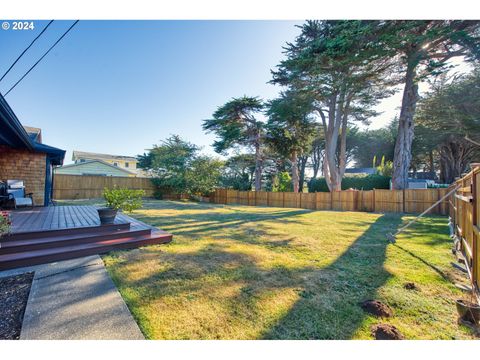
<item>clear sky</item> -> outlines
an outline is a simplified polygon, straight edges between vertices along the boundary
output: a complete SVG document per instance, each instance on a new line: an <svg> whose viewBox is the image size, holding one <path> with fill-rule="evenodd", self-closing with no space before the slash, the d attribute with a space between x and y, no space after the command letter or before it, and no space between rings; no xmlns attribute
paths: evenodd
<svg viewBox="0 0 480 360"><path fill-rule="evenodd" d="M44 143L67 150L66 164L71 161L71 150L78 150L126 155L137 155L174 132L203 147L206 152L212 153L210 146L214 136L203 134L201 127L202 119L209 118L216 108L231 98L244 95L260 96L265 99L274 97L279 89L266 83L270 80L270 71L282 57L282 47L286 41L292 41L298 32L294 25L302 22L284 21L81 21L6 98L23 125L42 127ZM73 21L55 21L0 84L0 91L4 94L41 55L70 25ZM36 21L34 31L0 30L0 72L2 75L15 59L48 22Z"/></svg>
<svg viewBox="0 0 480 360"><path fill-rule="evenodd" d="M204 134L201 128L202 120L210 117L217 107L234 97L249 95L270 99L278 93L279 89L267 83L271 78L270 71L282 58L282 47L288 41L293 41L300 30L294 26L303 21L90 21L82 20L6 98L23 125L42 127L44 143L67 150L66 163L71 162L71 150L78 150L123 155L137 155L171 134L176 134L203 147L205 152L213 154L211 147L213 136ZM70 25L73 21L55 21L0 84L0 91L4 94ZM48 22L35 20L35 30L0 30L0 71L2 75L15 59ZM380 127L394 117L402 97L398 93L394 98L386 100L379 109L385 113L372 121L372 127Z"/></svg>

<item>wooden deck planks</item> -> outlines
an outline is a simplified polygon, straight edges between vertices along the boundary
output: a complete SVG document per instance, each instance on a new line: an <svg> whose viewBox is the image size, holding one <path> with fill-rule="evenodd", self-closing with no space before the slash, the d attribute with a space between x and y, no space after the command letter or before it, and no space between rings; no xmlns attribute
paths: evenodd
<svg viewBox="0 0 480 360"><path fill-rule="evenodd" d="M12 225L11 234L4 238L0 239L0 270L32 265L102 253L118 249L129 249L149 245L166 243L172 241L172 235L164 231L132 218L122 213L118 213L115 224L100 226L97 209L92 206L54 206L50 207L11 211Z"/></svg>
<svg viewBox="0 0 480 360"><path fill-rule="evenodd" d="M85 227L100 226L97 210L94 206L52 206L50 207L35 208L30 210L17 210L11 211L12 225L12 233L24 232L41 231ZM148 225L131 218L123 213L118 213L115 223L119 224L128 222L132 224L132 228L140 229L153 228Z"/></svg>

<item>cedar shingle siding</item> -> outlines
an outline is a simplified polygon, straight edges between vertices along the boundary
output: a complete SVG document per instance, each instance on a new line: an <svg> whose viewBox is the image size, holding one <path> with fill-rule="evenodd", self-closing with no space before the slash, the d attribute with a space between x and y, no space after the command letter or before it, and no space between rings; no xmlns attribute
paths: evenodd
<svg viewBox="0 0 480 360"><path fill-rule="evenodd" d="M34 205L43 205L44 201L46 166L46 154L42 153L36 153L21 149L14 149L0 144L0 179L3 180L13 179L22 180L25 182L26 192L28 193L33 192Z"/></svg>

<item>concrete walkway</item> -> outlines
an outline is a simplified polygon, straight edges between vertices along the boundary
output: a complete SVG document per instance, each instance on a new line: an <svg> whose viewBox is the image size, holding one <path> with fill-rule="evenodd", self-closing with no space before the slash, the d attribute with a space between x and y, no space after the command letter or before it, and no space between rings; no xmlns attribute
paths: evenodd
<svg viewBox="0 0 480 360"><path fill-rule="evenodd" d="M35 270L35 274L24 317L20 339L53 339L57 340L68 339L127 339L138 340L144 338L121 296L110 278L99 255L92 256L8 271L0 272L0 276Z"/></svg>

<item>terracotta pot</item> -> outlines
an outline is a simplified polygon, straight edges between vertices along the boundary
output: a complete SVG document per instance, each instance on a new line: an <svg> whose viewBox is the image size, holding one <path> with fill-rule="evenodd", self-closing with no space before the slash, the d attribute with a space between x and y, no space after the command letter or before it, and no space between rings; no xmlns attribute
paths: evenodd
<svg viewBox="0 0 480 360"><path fill-rule="evenodd" d="M114 209L106 207L107 208L101 208L97 209L99 216L101 225L109 224L113 224L118 211Z"/></svg>
<svg viewBox="0 0 480 360"><path fill-rule="evenodd" d="M479 324L480 322L480 306L476 304L463 300L457 300L456 303L457 313L458 311L459 316L462 320L467 321L474 324Z"/></svg>

